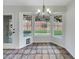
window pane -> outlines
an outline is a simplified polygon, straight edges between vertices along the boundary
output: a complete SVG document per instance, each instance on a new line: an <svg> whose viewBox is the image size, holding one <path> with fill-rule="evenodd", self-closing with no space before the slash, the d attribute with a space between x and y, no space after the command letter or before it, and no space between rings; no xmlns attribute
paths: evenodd
<svg viewBox="0 0 79 59"><path fill-rule="evenodd" d="M54 17L54 22L53 31L54 29L53 35L57 37L62 37L63 35L63 26L62 15L57 15L55 16Z"/></svg>
<svg viewBox="0 0 79 59"><path fill-rule="evenodd" d="M49 35L50 33L50 20L49 16L42 16L44 17L40 16L36 16L35 21L35 35Z"/></svg>
<svg viewBox="0 0 79 59"><path fill-rule="evenodd" d="M62 23L55 23L54 28L54 35L62 35L63 34Z"/></svg>
<svg viewBox="0 0 79 59"><path fill-rule="evenodd" d="M23 15L24 25L24 29L23 34L24 32L24 36L27 36L31 34L32 26L32 16L30 15Z"/></svg>

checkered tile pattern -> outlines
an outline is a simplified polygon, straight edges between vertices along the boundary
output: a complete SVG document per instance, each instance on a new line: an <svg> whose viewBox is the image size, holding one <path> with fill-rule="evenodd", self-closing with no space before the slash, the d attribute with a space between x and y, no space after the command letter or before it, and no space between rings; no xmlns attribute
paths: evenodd
<svg viewBox="0 0 79 59"><path fill-rule="evenodd" d="M66 50L61 47L54 44L48 43L34 43L21 49L4 49L3 52L3 59L74 59Z"/></svg>

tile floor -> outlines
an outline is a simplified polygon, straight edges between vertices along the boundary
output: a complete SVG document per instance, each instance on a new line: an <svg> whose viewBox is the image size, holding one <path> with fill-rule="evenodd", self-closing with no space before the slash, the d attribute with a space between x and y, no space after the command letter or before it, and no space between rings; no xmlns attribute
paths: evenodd
<svg viewBox="0 0 79 59"><path fill-rule="evenodd" d="M4 49L3 52L3 59L74 59L65 49L61 47L54 44L48 43L34 43L21 49L12 49L14 50L10 49Z"/></svg>

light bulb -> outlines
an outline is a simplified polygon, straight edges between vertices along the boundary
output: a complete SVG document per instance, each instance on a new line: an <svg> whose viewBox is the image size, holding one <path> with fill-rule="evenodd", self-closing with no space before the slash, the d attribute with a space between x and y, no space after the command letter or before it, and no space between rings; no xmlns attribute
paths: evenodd
<svg viewBox="0 0 79 59"><path fill-rule="evenodd" d="M51 11L48 12L51 13Z"/></svg>
<svg viewBox="0 0 79 59"><path fill-rule="evenodd" d="M51 9L47 9L47 12L51 11L49 10Z"/></svg>
<svg viewBox="0 0 79 59"><path fill-rule="evenodd" d="M40 13L40 9L38 9L37 12Z"/></svg>
<svg viewBox="0 0 79 59"><path fill-rule="evenodd" d="M29 21L25 20L26 23Z"/></svg>
<svg viewBox="0 0 79 59"><path fill-rule="evenodd" d="M50 9L48 7L47 12L50 13L51 13Z"/></svg>

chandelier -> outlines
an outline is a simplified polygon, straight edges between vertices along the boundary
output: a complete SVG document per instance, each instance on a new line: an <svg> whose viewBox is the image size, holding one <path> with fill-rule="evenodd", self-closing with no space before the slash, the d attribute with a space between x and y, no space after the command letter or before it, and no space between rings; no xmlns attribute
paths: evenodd
<svg viewBox="0 0 79 59"><path fill-rule="evenodd" d="M42 15L42 16L46 15L50 15L51 13L50 9L48 7L47 9L44 3L44 0L43 1L43 3L42 10L38 9L37 12L38 15Z"/></svg>

